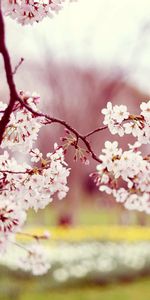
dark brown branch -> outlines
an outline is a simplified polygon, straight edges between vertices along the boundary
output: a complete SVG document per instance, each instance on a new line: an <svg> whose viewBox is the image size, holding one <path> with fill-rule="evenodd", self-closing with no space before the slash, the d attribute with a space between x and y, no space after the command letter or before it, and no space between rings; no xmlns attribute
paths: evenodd
<svg viewBox="0 0 150 300"><path fill-rule="evenodd" d="M18 171L4 170L0 170L0 173L5 173L18 175L16 174L27 174L31 173L31 170L22 171Z"/></svg>
<svg viewBox="0 0 150 300"><path fill-rule="evenodd" d="M3 58L6 76L7 82L9 87L10 95L9 103L6 109L0 122L0 144L2 143L3 135L6 127L9 121L11 112L12 112L15 102L15 100L16 102L18 97L15 85L13 79L13 77L11 63L9 54L5 44L5 32L3 16L2 14L1 7L0 8L0 53L1 53Z"/></svg>
<svg viewBox="0 0 150 300"><path fill-rule="evenodd" d="M104 127L100 127L92 131L85 135L84 134L84 138L86 138L94 134L95 133L96 133L108 128L108 126L102 126Z"/></svg>
<svg viewBox="0 0 150 300"><path fill-rule="evenodd" d="M89 141L86 140L86 136L85 136L81 134L75 129L65 121L60 119L55 118L43 113L35 111L26 103L24 102L18 97L18 100L21 104L23 106L29 111L36 117L43 117L48 121L46 124L56 123L60 124L66 128L76 136L77 142L80 139L85 144L93 159L100 163L101 161L94 152L89 142Z"/></svg>

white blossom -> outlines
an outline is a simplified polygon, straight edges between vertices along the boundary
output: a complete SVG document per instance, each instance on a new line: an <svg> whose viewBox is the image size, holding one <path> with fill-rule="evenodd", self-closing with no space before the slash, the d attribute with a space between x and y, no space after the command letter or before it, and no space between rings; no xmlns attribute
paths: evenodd
<svg viewBox="0 0 150 300"><path fill-rule="evenodd" d="M36 149L33 149L30 151L31 159L32 162L36 162L40 161L43 155L42 154L38 148L34 148Z"/></svg>
<svg viewBox="0 0 150 300"><path fill-rule="evenodd" d="M35 22L39 23L38 22L42 21L45 17L49 17L51 18L60 11L63 7L63 2L65 2L65 0L27 0L29 1L23 0L2 0L5 15L17 20L17 21L23 25L30 24L32 25Z"/></svg>
<svg viewBox="0 0 150 300"><path fill-rule="evenodd" d="M17 231L21 228L24 223L26 219L26 214L24 210L18 205L18 206L13 203L10 202L12 201L4 200L0 205L0 233L12 233Z"/></svg>
<svg viewBox="0 0 150 300"><path fill-rule="evenodd" d="M50 264L48 260L48 255L44 247L43 248L41 244L36 243L29 245L26 249L25 255L23 255L21 256L19 261L18 262L18 267L22 269L30 272L34 275L36 275L36 276L45 274L50 268Z"/></svg>
<svg viewBox="0 0 150 300"><path fill-rule="evenodd" d="M42 125L43 118L39 117L35 117L32 113L25 108L18 107L15 111L11 113L10 120L5 130L3 138L2 147L2 148L6 148L6 147L12 150L17 151L25 152L30 151L33 145L33 144L37 139L37 138L39 131L43 124ZM20 92L20 96L24 102L25 101L32 109L38 104L36 103L40 100L38 95L34 93L32 94L28 92L26 93Z"/></svg>
<svg viewBox="0 0 150 300"><path fill-rule="evenodd" d="M129 195L128 191L124 188L119 188L121 189L115 190L114 189L113 194L117 202L124 203L127 199Z"/></svg>
<svg viewBox="0 0 150 300"><path fill-rule="evenodd" d="M113 108L113 119L116 120L117 123L121 124L124 120L128 119L129 115L129 113L127 111L127 107L124 105L115 105Z"/></svg>
<svg viewBox="0 0 150 300"><path fill-rule="evenodd" d="M104 114L104 119L103 124L108 126L109 129L112 134L119 134L119 136L123 136L124 134L124 128L122 125L122 123L123 121L128 119L129 115L129 114L127 111L127 107L124 105L119 105L121 106L116 105L113 107L111 102L108 102L107 105L108 106L104 109L102 109L102 114Z"/></svg>
<svg viewBox="0 0 150 300"><path fill-rule="evenodd" d="M113 194L117 202L123 203L124 207L131 210L133 209L141 211L145 211L146 213L150 213L150 204L149 206L150 198L150 163L149 156L147 159L143 157L141 152L137 150L141 145L138 141L131 145L129 143L129 150L125 151L118 147L118 142L112 142L106 141L104 150L103 148L102 153L99 157L101 162L97 167L97 174L95 178L96 183L99 187L99 191L104 191L108 194ZM125 187L119 187L120 182L124 182Z"/></svg>
<svg viewBox="0 0 150 300"><path fill-rule="evenodd" d="M141 110L141 114L145 119L147 122L150 122L150 101L146 102L142 102L140 106Z"/></svg>

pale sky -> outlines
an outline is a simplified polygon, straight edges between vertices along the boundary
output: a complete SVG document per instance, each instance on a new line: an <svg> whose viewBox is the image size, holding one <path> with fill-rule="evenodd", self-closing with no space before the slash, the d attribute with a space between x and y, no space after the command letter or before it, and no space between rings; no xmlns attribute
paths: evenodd
<svg viewBox="0 0 150 300"><path fill-rule="evenodd" d="M40 59L45 50L45 42L49 47L57 59L70 59L73 61L77 61L82 64L93 64L105 66L115 65L131 71L131 81L135 82L150 94L150 87L149 80L150 74L150 0L78 0L78 2L67 4L65 8L53 19L45 19L42 23L31 26L22 26L7 18L7 29L8 35L7 37L9 46L19 57L23 56L27 59L33 57L38 60ZM146 29L144 31L144 25Z"/></svg>

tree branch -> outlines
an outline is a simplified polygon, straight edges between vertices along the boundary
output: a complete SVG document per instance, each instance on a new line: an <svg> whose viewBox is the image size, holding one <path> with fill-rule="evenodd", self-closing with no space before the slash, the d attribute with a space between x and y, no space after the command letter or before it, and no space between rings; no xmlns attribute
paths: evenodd
<svg viewBox="0 0 150 300"><path fill-rule="evenodd" d="M100 160L94 152L88 140L87 141L87 137L91 135L95 132L106 128L104 127L100 129L96 130L95 130L86 135L85 136L81 134L75 129L73 127L63 120L58 119L50 116L46 114L39 112L33 110L29 105L22 101L17 92L13 77L13 73L10 58L5 42L5 32L4 21L2 13L1 6L0 7L0 52L2 55L4 61L4 65L6 76L8 87L9 87L10 97L9 103L4 113L0 122L0 144L2 143L3 137L6 127L8 123L16 101L21 102L19 103L34 115L34 116L39 117L43 117L50 122L47 123L58 123L65 127L66 128L76 136L77 142L78 142L79 138L85 145L90 154L91 154L92 158L98 162L102 162Z"/></svg>
<svg viewBox="0 0 150 300"><path fill-rule="evenodd" d="M56 123L60 124L66 128L76 136L77 142L80 138L85 145L91 155L91 157L95 160L100 163L101 161L98 157L94 152L89 142L86 138L88 136L85 136L81 134L75 129L65 121L60 119L55 118L41 112L34 111L29 105L24 102L18 96L18 100L22 106L26 108L29 111L36 117L43 117L47 120L48 120L47 124ZM105 127L102 128L105 129Z"/></svg>
<svg viewBox="0 0 150 300"><path fill-rule="evenodd" d="M88 133L83 137L86 138L94 134L95 133L96 133L108 128L108 126L102 126L104 127L100 127Z"/></svg>
<svg viewBox="0 0 150 300"><path fill-rule="evenodd" d="M10 96L9 103L4 113L0 122L0 144L2 143L3 135L6 127L9 121L11 112L12 112L14 105L17 100L18 97L14 81L13 82L13 77L11 63L9 54L5 44L5 33L4 22L1 7L0 8L0 52L3 58L5 71L6 75L7 83L9 87Z"/></svg>

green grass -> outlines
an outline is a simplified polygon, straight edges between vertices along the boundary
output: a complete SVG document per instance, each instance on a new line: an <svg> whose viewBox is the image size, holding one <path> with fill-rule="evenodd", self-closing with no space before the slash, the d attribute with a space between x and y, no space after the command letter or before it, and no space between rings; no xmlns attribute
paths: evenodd
<svg viewBox="0 0 150 300"><path fill-rule="evenodd" d="M113 225L118 223L118 215L119 217L117 210L96 209L89 208L85 207L85 209L81 210L79 213L79 224L84 225L107 225Z"/></svg>
<svg viewBox="0 0 150 300"><path fill-rule="evenodd" d="M33 291L25 291L25 293L21 295L17 298L14 299L17 300L51 300L49 299L56 300L144 300L149 300L150 298L150 280L146 279L148 280L141 281L134 283L118 285L110 286L104 288L100 287L88 287L72 289L59 289L56 291L50 291L34 293ZM13 299L11 296L11 300Z"/></svg>
<svg viewBox="0 0 150 300"><path fill-rule="evenodd" d="M150 277L142 278L137 280L133 282L127 283L119 282L111 284L103 285L95 285L91 283L87 283L73 284L69 286L65 286L55 285L55 287L50 287L51 283L51 278L47 275L40 277L36 277L29 275L8 270L5 268L1 269L0 276L0 300L150 300Z"/></svg>
<svg viewBox="0 0 150 300"><path fill-rule="evenodd" d="M117 209L108 210L106 209L98 209L86 206L81 208L78 212L76 217L75 218L75 222L79 225L114 225L119 223L119 219L120 213ZM32 224L40 226L41 225L48 226L52 226L57 224L58 214L57 216L57 211L53 208L47 208L47 209L39 211L37 215L34 211L30 211L30 213L28 217L28 224Z"/></svg>

